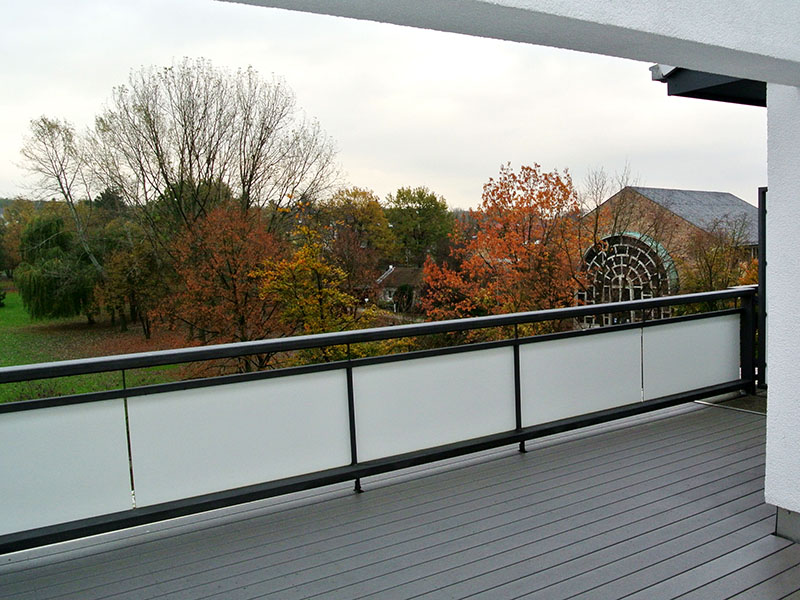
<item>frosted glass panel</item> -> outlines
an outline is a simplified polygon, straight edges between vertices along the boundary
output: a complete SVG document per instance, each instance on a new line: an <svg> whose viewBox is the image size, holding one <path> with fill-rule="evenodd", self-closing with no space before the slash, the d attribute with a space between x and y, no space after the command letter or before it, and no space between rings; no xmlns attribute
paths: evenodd
<svg viewBox="0 0 800 600"><path fill-rule="evenodd" d="M520 349L522 413L524 426L539 424L641 401L641 329L629 330L562 339L523 345Z"/></svg>
<svg viewBox="0 0 800 600"><path fill-rule="evenodd" d="M0 414L0 535L125 510L132 508L123 401L119 399Z"/></svg>
<svg viewBox="0 0 800 600"><path fill-rule="evenodd" d="M129 413L137 506L141 506L254 484L349 464L350 456L346 377L343 371L332 371L170 392L129 399Z"/></svg>
<svg viewBox="0 0 800 600"><path fill-rule="evenodd" d="M740 360L739 315L727 315L719 317L668 324L645 328L643 342L645 399L650 399L707 386L736 380L740 378L739 365Z"/></svg>
<svg viewBox="0 0 800 600"><path fill-rule="evenodd" d="M513 351L510 347L364 366L354 369L354 389L359 462L515 429L514 405Z"/></svg>

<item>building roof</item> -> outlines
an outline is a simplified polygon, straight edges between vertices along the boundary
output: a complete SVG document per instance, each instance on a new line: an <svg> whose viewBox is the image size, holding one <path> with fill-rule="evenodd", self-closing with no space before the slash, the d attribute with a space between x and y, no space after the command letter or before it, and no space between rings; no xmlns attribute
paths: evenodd
<svg viewBox="0 0 800 600"><path fill-rule="evenodd" d="M353 493L348 483L3 556L0 566L0 598L40 598L281 598L444 597L519 598L665 598L685 594L692 598L728 598L741 593L750 598L779 598L800 590L800 546L774 536L775 508L763 503L765 417L755 414L691 404L529 442L526 455L513 446L365 479L363 495Z"/></svg>
<svg viewBox="0 0 800 600"><path fill-rule="evenodd" d="M387 288L397 288L406 285L412 287L417 287L422 283L423 275L423 269L416 267L397 267L390 265L388 269L378 278L377 282Z"/></svg>
<svg viewBox="0 0 800 600"><path fill-rule="evenodd" d="M758 209L735 195L725 192L702 191L656 188L632 186L631 189L681 217L695 226L704 230L709 230L716 224L746 219L745 237L748 245L756 245L758 241Z"/></svg>

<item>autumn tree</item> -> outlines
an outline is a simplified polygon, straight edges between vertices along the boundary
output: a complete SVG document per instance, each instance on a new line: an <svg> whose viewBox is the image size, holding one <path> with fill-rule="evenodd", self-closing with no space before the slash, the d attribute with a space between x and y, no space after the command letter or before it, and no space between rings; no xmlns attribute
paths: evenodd
<svg viewBox="0 0 800 600"><path fill-rule="evenodd" d="M22 262L20 249L22 234L25 228L37 214L37 203L17 197L5 207L3 212L4 232L2 241L4 261L2 268L10 278L13 274L13 270Z"/></svg>
<svg viewBox="0 0 800 600"><path fill-rule="evenodd" d="M156 295L169 299L159 310L173 322L183 320L199 340L248 339L265 336L271 329L258 321L266 307L251 305L257 294L248 288L246 274L275 249L277 237L293 229L292 215L295 204L323 196L337 180L333 144L316 122L301 115L291 91L280 79L264 80L251 68L234 72L214 67L207 61L186 59L167 68L146 67L132 72L126 85L114 88L109 102L95 119L94 128L80 135L68 122L42 117L31 124L31 135L22 152L29 170L38 175L37 188L42 195L57 195L71 209L74 239L103 282L109 277L109 284L97 290L116 316L125 306L136 316L150 315ZM135 221L142 235L132 239L114 239L113 233L131 231L130 227L109 226L112 221ZM231 317L215 318L225 306L231 307ZM220 267L216 277L208 265ZM230 223L223 222L221 215L228 215Z"/></svg>
<svg viewBox="0 0 800 600"><path fill-rule="evenodd" d="M397 240L377 196L372 191L354 187L339 191L326 201L317 204L316 227L327 256L343 271L345 278L343 285L344 291L354 297L371 297L382 268L397 251Z"/></svg>
<svg viewBox="0 0 800 600"><path fill-rule="evenodd" d="M353 329L359 326L368 326L372 324L377 313L374 306L364 307L358 298L346 293L347 275L342 269L328 260L319 236L314 230L303 227L294 236L298 244L292 253L287 258L266 260L260 268L254 272L260 287L262 300L278 310L278 318L286 327L289 335L320 333ZM302 353L304 362L325 361L347 358L342 348L322 348Z"/></svg>
<svg viewBox="0 0 800 600"><path fill-rule="evenodd" d="M183 325L191 338L202 343L240 342L275 337L285 333L285 328L277 319L276 306L270 299L262 297L260 283L252 274L267 258L279 259L284 251L281 242L267 231L267 218L257 209L253 208L243 211L239 206L217 207L197 221L192 229L183 231L173 243L171 250L176 259L172 280L168 283L170 292L163 300L158 309L160 316L173 325ZM270 356L252 356L240 365L241 370L260 369L268 365Z"/></svg>
<svg viewBox="0 0 800 600"><path fill-rule="evenodd" d="M437 265L430 259L425 265L425 288L421 302L424 312L433 319L455 318L562 307L573 304L576 287L582 275L579 270L580 250L578 236L580 207L569 174L556 171L544 173L538 165L513 170L510 166L503 166L497 179L491 179L484 187L481 206L473 215L478 228L475 235L457 240L450 257L461 266L454 268L447 264Z"/></svg>
<svg viewBox="0 0 800 600"><path fill-rule="evenodd" d="M454 220L444 199L425 187L402 187L394 194L390 194L387 199L387 215L401 250L398 257L403 264L421 267L429 255L438 260L447 254L449 238L454 226Z"/></svg>

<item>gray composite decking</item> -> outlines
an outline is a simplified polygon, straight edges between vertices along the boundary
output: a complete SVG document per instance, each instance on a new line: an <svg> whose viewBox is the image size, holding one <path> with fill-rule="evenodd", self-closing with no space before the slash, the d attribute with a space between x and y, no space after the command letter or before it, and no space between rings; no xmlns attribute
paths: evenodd
<svg viewBox="0 0 800 600"><path fill-rule="evenodd" d="M342 485L0 557L0 599L192 598L242 599L249 598L593 598L769 599L800 596L800 546L774 536L775 510L763 502L765 418L756 414L692 404L529 443L525 454L506 448L363 481L365 493L359 495Z"/></svg>

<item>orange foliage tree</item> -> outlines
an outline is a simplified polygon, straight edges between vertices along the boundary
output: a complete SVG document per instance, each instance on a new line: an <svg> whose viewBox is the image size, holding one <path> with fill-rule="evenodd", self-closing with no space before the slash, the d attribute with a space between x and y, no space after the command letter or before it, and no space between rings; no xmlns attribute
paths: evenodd
<svg viewBox="0 0 800 600"><path fill-rule="evenodd" d="M507 313L559 307L574 304L575 291L582 277L579 267L580 253L579 203L569 173L543 172L539 165L522 166L517 172L508 165L501 167L498 179L492 179L484 186L481 207L471 215L477 229L473 235L456 238L448 260L439 266L429 259L425 265L425 287L421 301L422 309L432 320Z"/></svg>
<svg viewBox="0 0 800 600"><path fill-rule="evenodd" d="M277 317L276 305L260 295L259 282L251 273L268 257L280 257L285 250L282 244L268 232L262 211L254 208L246 210L233 206L215 208L191 230L184 230L173 243L171 248L175 261L170 294L162 301L158 312L162 318L173 325L185 324L191 337L203 343L218 343L248 341L273 337L283 334L285 328ZM239 369L264 368L269 362L269 356L254 356L239 365Z"/></svg>

